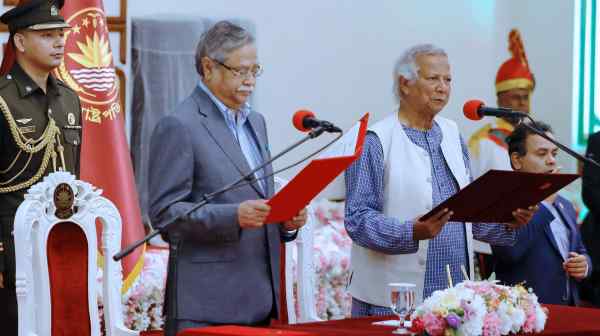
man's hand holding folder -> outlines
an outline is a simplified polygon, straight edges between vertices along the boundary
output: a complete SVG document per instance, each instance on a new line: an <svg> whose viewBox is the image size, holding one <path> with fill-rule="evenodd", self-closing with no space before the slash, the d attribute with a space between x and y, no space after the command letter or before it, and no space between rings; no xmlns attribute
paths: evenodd
<svg viewBox="0 0 600 336"><path fill-rule="evenodd" d="M453 212L447 208L445 208L435 213L426 219L416 219L413 229L413 240L425 240L434 238L442 229L445 224L452 218ZM527 224L538 210L538 206L531 206L526 209L519 208L513 211L514 220L507 223L507 226L512 229L517 229Z"/></svg>

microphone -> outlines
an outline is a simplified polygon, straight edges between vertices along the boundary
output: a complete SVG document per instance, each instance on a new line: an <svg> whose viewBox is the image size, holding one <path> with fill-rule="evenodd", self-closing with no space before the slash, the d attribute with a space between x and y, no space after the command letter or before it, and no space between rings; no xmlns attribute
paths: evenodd
<svg viewBox="0 0 600 336"><path fill-rule="evenodd" d="M342 133L342 130L330 122L322 120L316 119L315 115L312 111L306 110L298 110L293 116L292 120L295 128L302 132L307 132L311 129L321 127L324 131L332 133Z"/></svg>
<svg viewBox="0 0 600 336"><path fill-rule="evenodd" d="M507 108L500 108L486 107L482 100L469 100L464 104L463 108L463 112L466 118L470 119L475 121L480 120L485 116L489 116L509 118L518 118L527 117L527 114L523 112L517 111Z"/></svg>
<svg viewBox="0 0 600 336"><path fill-rule="evenodd" d="M520 120L521 124L532 132L538 135L554 144L559 148L578 160L595 166L596 167L600 168L600 164L595 161L590 157L585 157L549 136L544 132L538 129L538 127L529 114L507 108L496 108L486 107L482 101L478 100L469 100L463 105L463 110L465 117L471 120L479 120L483 118L483 116L490 116L510 118ZM530 123L521 121L520 118L525 118L531 121Z"/></svg>

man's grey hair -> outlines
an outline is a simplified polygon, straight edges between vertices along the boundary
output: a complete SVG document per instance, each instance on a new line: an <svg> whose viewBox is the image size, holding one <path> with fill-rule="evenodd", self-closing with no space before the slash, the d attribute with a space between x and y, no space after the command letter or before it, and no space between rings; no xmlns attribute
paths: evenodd
<svg viewBox="0 0 600 336"><path fill-rule="evenodd" d="M204 77L201 60L205 57L224 63L230 53L248 44L253 44L255 40L253 36L245 29L228 21L219 21L206 31L201 36L196 49L195 60L197 70L200 76Z"/></svg>
<svg viewBox="0 0 600 336"><path fill-rule="evenodd" d="M401 76L411 82L416 80L419 70L416 61L417 56L422 55L440 55L447 56L445 50L432 44L420 44L412 47L405 51L397 61L396 61L393 74L394 80L394 85L393 87L394 93L398 101L400 100L399 87L399 77Z"/></svg>

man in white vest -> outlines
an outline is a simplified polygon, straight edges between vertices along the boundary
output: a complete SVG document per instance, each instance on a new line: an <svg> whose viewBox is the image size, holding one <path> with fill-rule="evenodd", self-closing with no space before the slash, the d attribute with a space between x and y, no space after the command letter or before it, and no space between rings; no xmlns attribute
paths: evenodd
<svg viewBox="0 0 600 336"><path fill-rule="evenodd" d="M403 54L396 64L394 72L394 91L399 100L399 108L388 117L374 125L367 134L361 157L346 171L346 188L347 194L345 227L353 241L351 256L351 275L348 288L353 298L352 316L391 315L388 282L404 282L416 284L418 301L431 295L433 291L448 287L447 264L456 283L462 280L461 265L473 276L473 238L501 245L512 245L515 240L515 229L527 224L536 209L515 209L513 223L469 223L451 222L452 213L446 208L424 222L417 219L470 183L471 176L468 150L455 123L437 115L447 104L451 89L451 76L448 58L444 50L429 44L413 46Z"/></svg>

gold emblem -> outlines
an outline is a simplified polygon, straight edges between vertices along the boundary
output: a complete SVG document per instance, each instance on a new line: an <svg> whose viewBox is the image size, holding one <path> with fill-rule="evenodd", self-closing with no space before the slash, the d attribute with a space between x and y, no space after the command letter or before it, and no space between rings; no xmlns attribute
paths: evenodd
<svg viewBox="0 0 600 336"><path fill-rule="evenodd" d="M74 125L76 120L75 119L75 115L72 113L68 113L67 118L67 120L69 125Z"/></svg>
<svg viewBox="0 0 600 336"><path fill-rule="evenodd" d="M70 218L73 214L74 194L72 188L66 183L60 183L56 188L54 194L54 202L56 209L55 216L60 219L66 219Z"/></svg>
<svg viewBox="0 0 600 336"><path fill-rule="evenodd" d="M113 55L110 46L109 34L104 11L97 7L89 7L66 18L66 22L74 29L65 32L65 49L63 61L55 71L55 75L72 89L77 92L82 103L81 122L88 121L100 124L104 121L111 121L118 118L121 112L119 101L119 82L114 68Z"/></svg>
<svg viewBox="0 0 600 336"><path fill-rule="evenodd" d="M54 5L53 4L50 8L50 12L51 16L58 16L58 10L56 6Z"/></svg>

